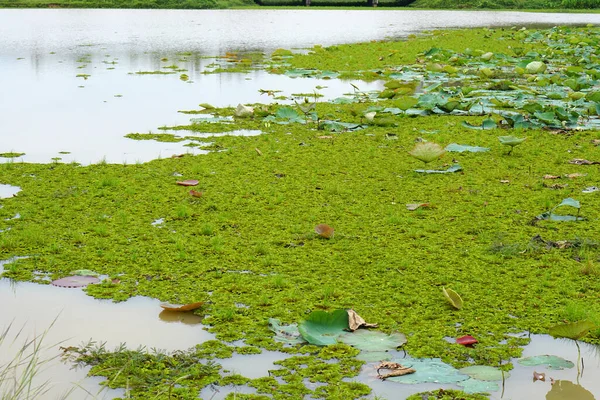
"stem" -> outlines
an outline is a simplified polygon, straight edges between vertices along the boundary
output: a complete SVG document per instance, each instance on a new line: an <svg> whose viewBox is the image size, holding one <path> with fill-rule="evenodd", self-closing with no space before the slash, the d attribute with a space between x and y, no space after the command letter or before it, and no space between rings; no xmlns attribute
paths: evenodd
<svg viewBox="0 0 600 400"><path fill-rule="evenodd" d="M579 384L579 382L580 374L583 372L581 371L580 373L580 364L581 356L580 347L577 340L575 340L575 343L578 351L577 366L577 384Z"/></svg>

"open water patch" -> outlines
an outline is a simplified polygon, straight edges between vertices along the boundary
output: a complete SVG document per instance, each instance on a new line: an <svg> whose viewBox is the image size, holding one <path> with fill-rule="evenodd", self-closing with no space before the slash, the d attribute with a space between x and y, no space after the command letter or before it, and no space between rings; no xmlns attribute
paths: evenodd
<svg viewBox="0 0 600 400"><path fill-rule="evenodd" d="M14 196L19 192L21 191L21 188L19 187L6 184L0 184L0 199L13 197Z"/></svg>
<svg viewBox="0 0 600 400"><path fill-rule="evenodd" d="M47 395L53 398L74 389L75 391L70 398L85 399L90 398L107 399L122 396L122 391L108 391L99 384L104 378L86 378L89 368L73 369L71 365L61 362L59 357L62 353L59 347L78 346L91 342L104 343L107 350L112 350L124 342L130 350L142 347L148 350L154 348L166 351L185 350L207 340L214 339L214 335L205 330L200 316L189 313L175 313L162 311L159 300L142 297L134 297L118 304L108 300L99 300L86 295L82 290L63 288L26 282L16 282L6 279L0 279L0 302L2 309L0 316L0 331L11 325L18 330L24 328L17 339L31 338L47 330L44 340L44 351L40 356L51 361L41 370L34 383L49 381L51 388ZM19 339L15 346L0 350L0 365L10 361L18 349ZM16 260L12 259L0 261L0 272L8 264ZM88 397L85 390L94 395Z"/></svg>

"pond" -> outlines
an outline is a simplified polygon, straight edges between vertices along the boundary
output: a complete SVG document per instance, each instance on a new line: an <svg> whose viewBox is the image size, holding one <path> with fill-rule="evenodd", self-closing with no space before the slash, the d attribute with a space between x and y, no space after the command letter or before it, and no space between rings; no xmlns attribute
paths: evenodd
<svg viewBox="0 0 600 400"><path fill-rule="evenodd" d="M0 86L5 94L0 100L0 152L2 161L96 163L102 161L113 163L135 163L182 153L198 154L202 151L184 146L187 142L167 143L133 140L123 137L129 133L156 132L158 127L188 123L190 117L177 111L196 109L200 102L219 106L272 101L259 90L282 90L282 94L311 93L319 85L325 100L353 90L351 84L360 86L361 90L380 89L382 83L315 79L296 79L264 72L206 74L215 60L207 57L223 55L227 52L258 52L268 54L277 48L302 49L318 44L326 45L391 38L400 39L412 33L439 28L575 24L597 23L598 15L550 13L364 10L229 10L205 11L157 10L0 10ZM188 79L180 79L183 72Z"/></svg>

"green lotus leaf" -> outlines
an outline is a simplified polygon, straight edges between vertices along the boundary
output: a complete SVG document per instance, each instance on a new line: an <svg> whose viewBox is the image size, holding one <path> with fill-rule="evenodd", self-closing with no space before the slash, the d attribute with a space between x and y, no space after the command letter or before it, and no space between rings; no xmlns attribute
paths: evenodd
<svg viewBox="0 0 600 400"><path fill-rule="evenodd" d="M404 334L397 332L392 333L388 335L380 331L373 331L364 329L360 329L353 332L345 333L338 338L339 341L354 347L365 352L378 352L394 350L405 344L407 340Z"/></svg>
<svg viewBox="0 0 600 400"><path fill-rule="evenodd" d="M463 388L464 392L471 394L478 393L485 393L494 392L499 390L499 385L494 382L480 380L471 378L457 383L457 385Z"/></svg>
<svg viewBox="0 0 600 400"><path fill-rule="evenodd" d="M557 370L561 370L567 368L574 368L574 363L570 361L554 355L538 355L540 356L535 356L523 358L518 360L518 363L524 366L535 366L544 365L551 369Z"/></svg>
<svg viewBox="0 0 600 400"><path fill-rule="evenodd" d="M443 362L439 359L419 359L417 360L407 359L396 360L404 366L415 369L415 373L397 377L391 377L386 379L395 382L410 384L430 383L447 384L455 383L469 379L467 375L462 374L455 368Z"/></svg>
<svg viewBox="0 0 600 400"><path fill-rule="evenodd" d="M594 400L595 398L593 394L581 386L572 382L564 380L556 380L552 386L552 389L548 392L546 396L546 400Z"/></svg>
<svg viewBox="0 0 600 400"><path fill-rule="evenodd" d="M358 359L369 363L370 362L390 361L392 358L392 353L385 351L380 351L374 352L368 351L370 352L361 352L355 357Z"/></svg>
<svg viewBox="0 0 600 400"><path fill-rule="evenodd" d="M192 123L214 123L231 122L233 121L233 117L229 116L215 116L208 114L205 116L200 116L196 118L191 118L190 121Z"/></svg>
<svg viewBox="0 0 600 400"><path fill-rule="evenodd" d="M284 73L286 76L294 78L299 77L303 77L310 76L316 73L316 71L315 70L305 69L291 69L293 70L288 70Z"/></svg>
<svg viewBox="0 0 600 400"><path fill-rule="evenodd" d="M543 73L546 69L547 68L546 64L540 61L533 61L528 64L527 64L525 68L526 72L530 74L534 74Z"/></svg>
<svg viewBox="0 0 600 400"><path fill-rule="evenodd" d="M455 290L443 288L443 293L448 302L455 308L457 309L461 309L463 305L463 301L459 294L454 291Z"/></svg>
<svg viewBox="0 0 600 400"><path fill-rule="evenodd" d="M522 138L520 138L513 136L500 136L498 138L501 143L512 147L516 146L522 143L527 139L526 137Z"/></svg>
<svg viewBox="0 0 600 400"><path fill-rule="evenodd" d="M290 107L281 107L276 111L275 115L277 118L288 119L294 119L299 117L300 116L297 111Z"/></svg>
<svg viewBox="0 0 600 400"><path fill-rule="evenodd" d="M299 324L298 328L301 335L305 340L311 344L324 346L337 343L337 338L344 333L349 326L348 314L346 310L336 310L330 313L323 311L315 311L310 313L307 319Z"/></svg>
<svg viewBox="0 0 600 400"><path fill-rule="evenodd" d="M393 104L400 109L405 111L410 108L415 106L418 102L418 100L413 97L407 96L400 96L394 98Z"/></svg>
<svg viewBox="0 0 600 400"><path fill-rule="evenodd" d="M393 115L397 115L402 113L403 111L402 109L393 107L395 108L386 108L381 111L383 113L389 113Z"/></svg>
<svg viewBox="0 0 600 400"><path fill-rule="evenodd" d="M465 145L461 145L454 143L452 143L447 146L446 146L445 150L449 152L482 152L486 152L490 150L489 148L476 146Z"/></svg>
<svg viewBox="0 0 600 400"><path fill-rule="evenodd" d="M479 130L492 129L496 128L497 126L496 122L491 119L488 118L483 121L481 125L473 125L465 121L462 122L462 126L471 129Z"/></svg>
<svg viewBox="0 0 600 400"><path fill-rule="evenodd" d="M551 111L547 112L543 112L543 113L538 111L534 113L534 116L538 119L542 121L547 124L550 124L555 123L556 119L555 113Z"/></svg>
<svg viewBox="0 0 600 400"><path fill-rule="evenodd" d="M419 169L414 171L420 173L435 174L439 174L452 173L457 172L462 170L462 168L459 164L455 164L445 170L429 170Z"/></svg>
<svg viewBox="0 0 600 400"><path fill-rule="evenodd" d="M555 208L562 206L568 206L580 209L580 202L572 198L566 198L557 206Z"/></svg>
<svg viewBox="0 0 600 400"><path fill-rule="evenodd" d="M297 324L282 325L280 319L270 318L268 321L269 325L269 329L275 333L274 340L278 342L286 343L291 344L296 344L305 343L305 341L300 334Z"/></svg>
<svg viewBox="0 0 600 400"><path fill-rule="evenodd" d="M501 381L503 378L502 371L496 367L479 365L475 365L459 369L460 373L467 375L474 379L482 381ZM506 378L510 375L506 372L504 372L504 377Z"/></svg>
<svg viewBox="0 0 600 400"><path fill-rule="evenodd" d="M437 159L443 155L445 151L439 144L431 142L422 142L417 144L416 144L409 154L414 157L425 163L431 162Z"/></svg>
<svg viewBox="0 0 600 400"><path fill-rule="evenodd" d="M585 336L591 330L597 328L596 324L595 324L590 321L584 320L576 322L573 323L561 324L554 326L549 329L549 334L556 338L565 338L575 340L577 340Z"/></svg>

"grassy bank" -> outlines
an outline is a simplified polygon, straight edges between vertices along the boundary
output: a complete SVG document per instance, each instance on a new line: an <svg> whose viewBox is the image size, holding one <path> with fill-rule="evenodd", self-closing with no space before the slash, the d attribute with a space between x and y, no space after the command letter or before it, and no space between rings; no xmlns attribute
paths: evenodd
<svg viewBox="0 0 600 400"><path fill-rule="evenodd" d="M453 0L449 1L441 0L416 0L410 4L410 7L429 9L512 9L518 10L527 9L531 10L534 9L561 9L565 10L574 9L583 9L596 10L600 8L600 0Z"/></svg>
<svg viewBox="0 0 600 400"><path fill-rule="evenodd" d="M135 381L134 393L139 399L174 392L192 399L205 384L251 383L260 393L278 398L298 398L309 393L315 398L342 399L359 398L370 391L366 385L344 380L356 376L362 362L356 359L357 350L342 344L322 348L310 345L286 347L274 340L267 321L275 317L286 323L300 322L312 311L352 308L384 332L400 331L408 335L406 349L413 357L438 357L459 367L474 363L497 366L519 355L526 340L513 336L519 332L546 333L556 323L588 320L600 327L600 244L597 237L600 206L599 193L582 193L600 181L598 166L573 160L600 161L597 130L600 69L598 28L559 28L543 31L488 29L437 32L403 42L381 42L313 48L308 55L279 50L263 66L269 71L295 77L315 76L378 79L389 83L384 90L368 94L348 84L348 96L331 102L314 102L310 97L301 105L257 104L242 117L232 108L209 110L224 119L173 127L180 135L148 136L147 140L193 140L193 144L213 151L206 155L164 159L136 165L97 165L8 163L0 165L2 182L23 188L16 197L0 201L0 257L29 256L5 267L7 278L44 282L41 277L61 278L78 269L91 269L112 279L86 288L89 295L121 301L141 294L174 303L206 302L199 312L221 342L211 342L172 357L100 352L80 348L80 361L96 366L95 373L109 376L111 385L123 387ZM282 350L295 356L280 363L278 375L252 380L219 373L212 365L200 366L197 361L238 352L249 354L262 349ZM478 146L483 152L448 152L426 165L408 153L422 142ZM263 136L198 138L194 132L225 132L240 129L259 129ZM452 288L462 296L464 307L456 310L445 299L441 288ZM463 335L474 335L480 343L472 349L445 341ZM324 223L333 226L336 235L326 240L315 233L315 226ZM498 140L505 135L527 139L513 149ZM175 182L195 178L200 197ZM311 392L305 387L303 377L325 384ZM599 343L600 329L593 329L585 341ZM164 364L175 364L178 376L170 375ZM319 90L307 84L306 93ZM243 347L231 343L244 338Z"/></svg>

